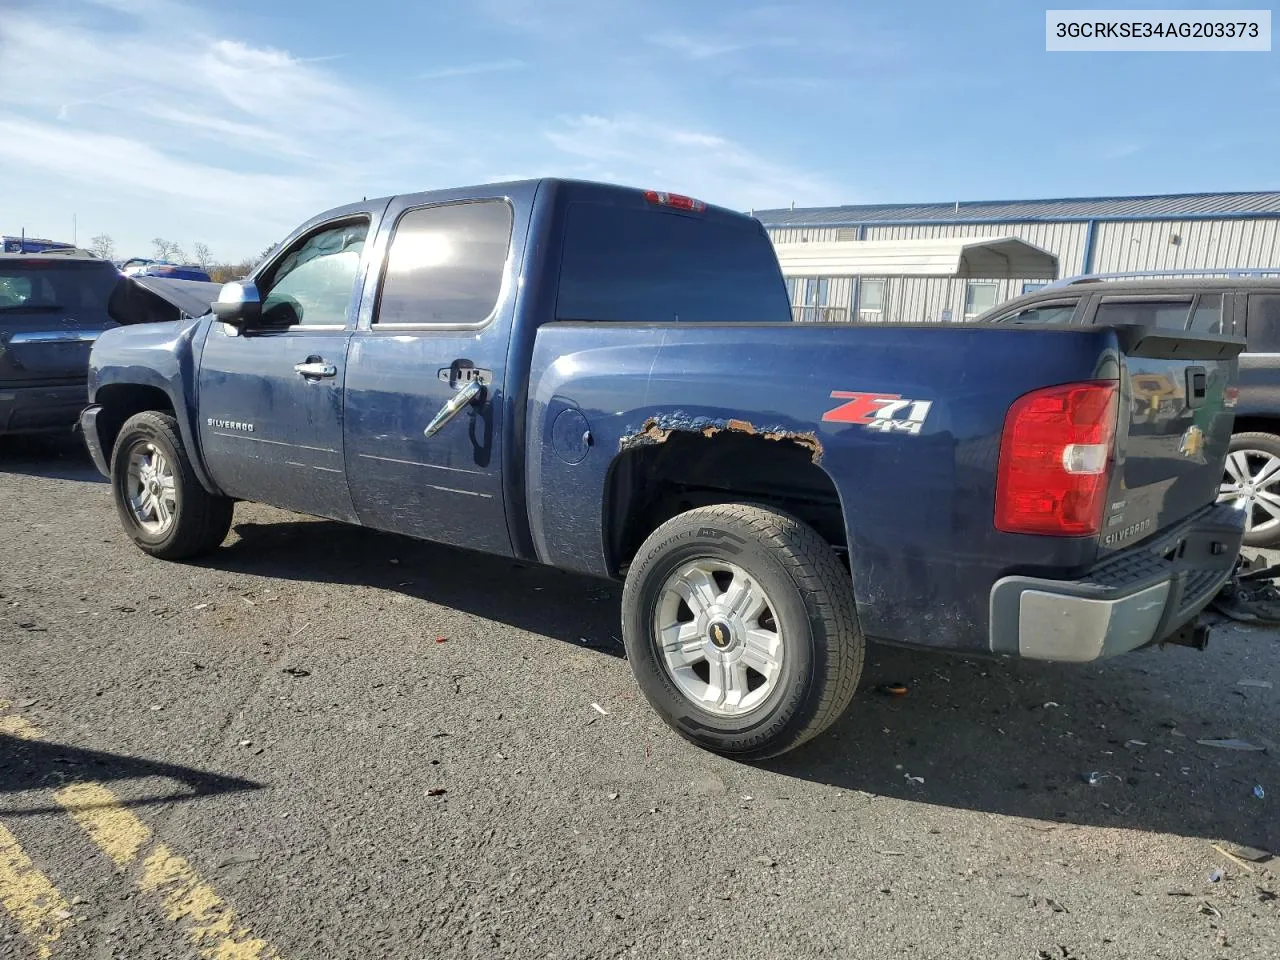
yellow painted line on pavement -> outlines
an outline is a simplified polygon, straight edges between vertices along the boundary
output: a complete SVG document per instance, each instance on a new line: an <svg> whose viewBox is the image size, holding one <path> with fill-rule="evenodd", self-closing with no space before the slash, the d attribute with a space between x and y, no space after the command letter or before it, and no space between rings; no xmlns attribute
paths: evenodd
<svg viewBox="0 0 1280 960"><path fill-rule="evenodd" d="M40 960L49 960L54 945L70 922L71 916L69 904L49 880L33 863L23 850L12 833L0 824L0 902L17 923L23 936L31 944Z"/></svg>
<svg viewBox="0 0 1280 960"><path fill-rule="evenodd" d="M239 921L234 911L183 857L173 852L164 842L156 842L150 828L123 805L118 796L99 782L73 782L53 793L55 799L119 869L141 865L135 884L146 893L158 896L168 919L176 925L207 960L281 960L272 945L257 937ZM49 959L53 945L69 921L70 909L60 894L28 858L11 834L0 824L0 900L14 917L43 960ZM24 739L41 739L42 732L19 716L0 715L0 732Z"/></svg>
<svg viewBox="0 0 1280 960"><path fill-rule="evenodd" d="M124 807L114 793L99 783L87 782L70 785L56 792L54 797L119 868L129 867L141 861L141 872L136 884L143 890L159 896L166 915L209 960L280 960L276 950L240 923L234 912L200 876L186 859L176 854L165 843L154 843L151 829Z"/></svg>

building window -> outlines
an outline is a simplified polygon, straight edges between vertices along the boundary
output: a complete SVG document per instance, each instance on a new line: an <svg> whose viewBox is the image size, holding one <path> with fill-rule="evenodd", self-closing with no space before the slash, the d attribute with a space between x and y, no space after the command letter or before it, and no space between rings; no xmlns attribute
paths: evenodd
<svg viewBox="0 0 1280 960"><path fill-rule="evenodd" d="M791 300L793 320L797 322L841 322L848 319L848 305L838 306L833 303L833 278L823 277L811 278L787 278L788 294Z"/></svg>
<svg viewBox="0 0 1280 960"><path fill-rule="evenodd" d="M883 312L885 281L881 279L860 280L859 287L859 311L876 312Z"/></svg>
<svg viewBox="0 0 1280 960"><path fill-rule="evenodd" d="M971 281L967 284L965 299L965 318L969 319L977 316L994 307L997 303L998 287L997 282L983 281Z"/></svg>
<svg viewBox="0 0 1280 960"><path fill-rule="evenodd" d="M1045 282L1026 282L1022 284L1021 293L1024 295L1043 289L1048 284Z"/></svg>

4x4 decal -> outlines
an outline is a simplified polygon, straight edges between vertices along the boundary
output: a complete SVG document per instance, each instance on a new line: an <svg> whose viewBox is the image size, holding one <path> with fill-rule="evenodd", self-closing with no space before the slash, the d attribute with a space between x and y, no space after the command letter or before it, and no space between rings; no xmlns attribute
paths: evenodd
<svg viewBox="0 0 1280 960"><path fill-rule="evenodd" d="M831 391L830 398L847 401L823 414L823 421L864 425L869 429L885 432L905 432L912 435L919 435L934 401L903 399L901 395L836 391Z"/></svg>

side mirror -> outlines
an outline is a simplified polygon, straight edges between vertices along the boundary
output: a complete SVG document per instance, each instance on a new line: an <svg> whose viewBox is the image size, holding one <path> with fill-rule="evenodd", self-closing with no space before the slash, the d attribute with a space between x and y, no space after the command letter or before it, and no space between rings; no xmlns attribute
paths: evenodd
<svg viewBox="0 0 1280 960"><path fill-rule="evenodd" d="M216 301L211 305L214 315L222 322L240 329L255 326L261 319L261 299L255 283L247 281L232 281L223 285Z"/></svg>

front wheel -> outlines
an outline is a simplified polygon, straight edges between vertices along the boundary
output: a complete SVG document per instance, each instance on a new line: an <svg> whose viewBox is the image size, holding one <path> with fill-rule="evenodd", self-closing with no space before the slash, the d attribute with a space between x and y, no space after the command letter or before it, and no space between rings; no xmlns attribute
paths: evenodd
<svg viewBox="0 0 1280 960"><path fill-rule="evenodd" d="M811 528L790 516L767 508L743 504L724 504L690 510L663 524L643 543L628 572L623 595L623 631L628 657L643 693L665 722L691 742L715 752L749 761L783 754L827 729L849 705L862 670L866 645L856 625L850 577L829 545Z"/></svg>
<svg viewBox="0 0 1280 960"><path fill-rule="evenodd" d="M1280 546L1280 436L1266 432L1244 432L1232 436L1219 498L1245 512L1246 530L1243 541L1246 546L1268 548Z"/></svg>
<svg viewBox="0 0 1280 960"><path fill-rule="evenodd" d="M173 416L149 410L135 415L124 423L113 449L111 464L111 484L116 508L125 530L142 550L160 559L183 560L209 552L221 544L230 529L234 505L231 499L211 494L199 483L179 435Z"/></svg>

